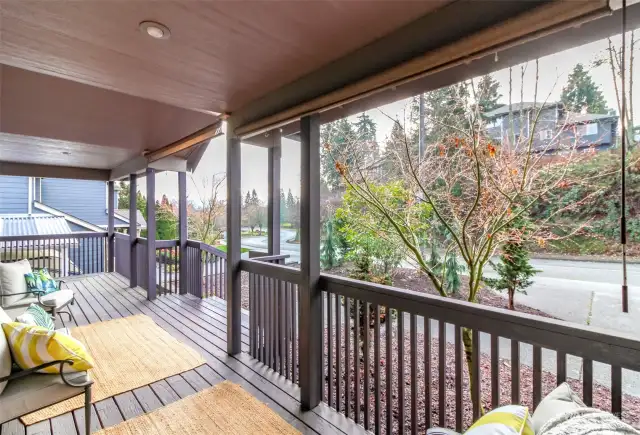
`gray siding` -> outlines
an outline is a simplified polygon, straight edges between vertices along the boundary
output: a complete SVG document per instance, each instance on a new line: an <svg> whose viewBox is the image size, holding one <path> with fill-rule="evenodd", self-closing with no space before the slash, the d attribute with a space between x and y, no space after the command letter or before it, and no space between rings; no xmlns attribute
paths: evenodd
<svg viewBox="0 0 640 435"><path fill-rule="evenodd" d="M47 178L42 180L42 201L44 204L96 225L107 225L106 202L106 184L101 181L60 179Z"/></svg>
<svg viewBox="0 0 640 435"><path fill-rule="evenodd" d="M28 213L28 177L0 176L0 213L10 214Z"/></svg>

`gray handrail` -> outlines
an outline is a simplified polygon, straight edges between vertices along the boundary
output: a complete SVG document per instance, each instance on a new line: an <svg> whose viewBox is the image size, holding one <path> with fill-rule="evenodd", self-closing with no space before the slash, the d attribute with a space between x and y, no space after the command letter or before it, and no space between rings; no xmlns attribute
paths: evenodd
<svg viewBox="0 0 640 435"><path fill-rule="evenodd" d="M107 237L109 233L105 232L79 232L63 234L41 235L32 235L10 236L0 236L0 242L7 241L5 242L18 241L26 241L49 240L54 240L76 238L100 238Z"/></svg>

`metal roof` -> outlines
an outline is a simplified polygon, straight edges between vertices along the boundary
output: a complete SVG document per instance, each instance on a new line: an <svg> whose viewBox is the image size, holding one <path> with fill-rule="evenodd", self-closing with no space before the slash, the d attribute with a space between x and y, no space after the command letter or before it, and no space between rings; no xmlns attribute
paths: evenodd
<svg viewBox="0 0 640 435"><path fill-rule="evenodd" d="M73 232L64 217L47 215L0 215L0 236L13 236L36 235L68 234Z"/></svg>
<svg viewBox="0 0 640 435"><path fill-rule="evenodd" d="M128 225L129 221L129 217L130 209L115 209L114 211L115 217L126 222ZM142 228L146 228L147 226L146 220L140 210L137 210L137 225Z"/></svg>

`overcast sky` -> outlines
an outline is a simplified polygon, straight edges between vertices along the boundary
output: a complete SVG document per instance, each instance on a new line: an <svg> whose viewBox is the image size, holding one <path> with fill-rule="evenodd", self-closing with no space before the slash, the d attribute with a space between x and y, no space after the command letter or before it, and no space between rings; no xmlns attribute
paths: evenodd
<svg viewBox="0 0 640 435"><path fill-rule="evenodd" d="M571 71L576 63L583 63L587 69L596 58L603 56L608 45L606 39L539 59L538 101L557 101ZM243 144L242 149L242 192L255 188L260 198L266 201L267 195L267 149ZM214 174L223 174L226 169L226 138L222 136L212 140L197 169L188 182L188 195L190 199L196 200L194 183L202 188L204 180L210 180ZM282 173L281 184L285 191L291 189L294 195L298 195L300 188L300 162L299 143L283 138L282 149ZM367 112L377 124L377 141L383 144L394 123L385 114L395 117L402 118L409 100L402 100ZM524 90L524 101L534 101L535 63L528 62L522 87L520 64L512 68L513 85L512 98L514 103L520 100L520 90ZM590 70L591 76L600 87L610 108L617 108L614 86L609 65L607 64ZM156 195L159 200L164 193L171 199L177 199L177 175L173 173L157 174ZM501 103L508 104L509 69L504 69L493 74L494 78L500 83ZM638 93L634 92L634 107L639 108ZM139 190L144 192L145 186L141 179ZM619 45L620 37L614 39L614 44ZM637 66L634 73L634 78L638 79ZM637 109L634 118L639 120Z"/></svg>

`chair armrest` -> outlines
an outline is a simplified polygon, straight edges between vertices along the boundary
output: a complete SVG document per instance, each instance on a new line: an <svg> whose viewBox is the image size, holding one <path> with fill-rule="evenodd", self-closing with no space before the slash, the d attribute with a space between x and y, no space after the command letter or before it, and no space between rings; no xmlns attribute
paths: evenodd
<svg viewBox="0 0 640 435"><path fill-rule="evenodd" d="M60 365L60 371L62 371L64 364L73 365L74 362L70 360L56 360L54 361L48 362L29 369L23 370L13 373L8 376L2 377L0 378L0 382L10 381L24 377L33 374L42 369L57 365Z"/></svg>
<svg viewBox="0 0 640 435"><path fill-rule="evenodd" d="M67 385L71 387L76 387L81 388L93 384L93 381L90 380L85 382L75 383L73 381L69 381L65 376L63 369L65 364L72 365L75 363L70 360L56 360L25 370L13 373L8 376L0 378L0 382L10 381L34 374L38 371L51 366L60 365L60 375L63 382Z"/></svg>

